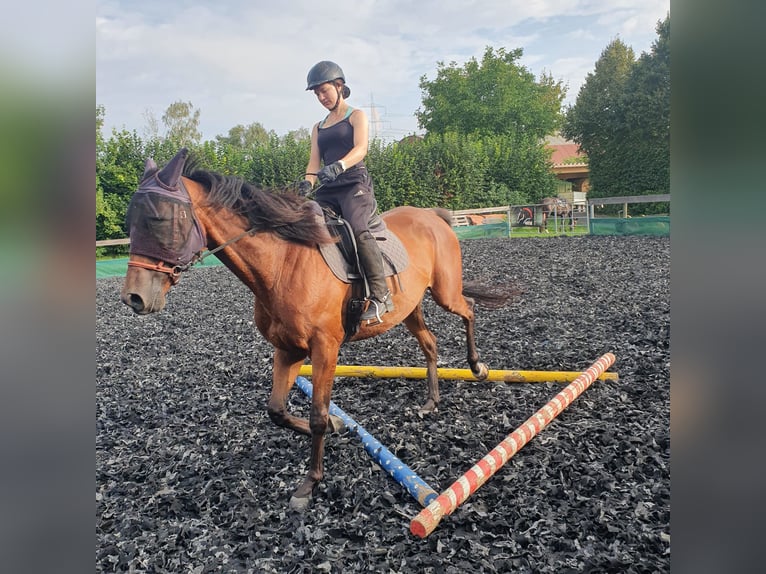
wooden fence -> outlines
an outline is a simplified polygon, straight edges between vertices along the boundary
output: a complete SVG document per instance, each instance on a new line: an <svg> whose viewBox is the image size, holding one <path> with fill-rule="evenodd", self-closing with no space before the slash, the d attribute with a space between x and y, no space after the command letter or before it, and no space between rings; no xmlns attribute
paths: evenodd
<svg viewBox="0 0 766 574"><path fill-rule="evenodd" d="M459 227L504 221L513 222L513 206L499 206L494 207L458 210L451 211L452 217L452 226ZM623 204L623 217L628 218L628 205L632 203L670 202L670 194L654 194L652 195L626 196L620 197L588 198L588 219L594 218L594 209L595 205L618 204ZM120 245L129 245L130 238L121 238L96 241L96 247L102 247Z"/></svg>
<svg viewBox="0 0 766 574"><path fill-rule="evenodd" d="M626 196L595 198L588 198L587 200L590 218L594 218L594 205L623 204L623 217L628 218L628 205L634 203L670 202L671 198L670 194L652 194L650 195Z"/></svg>
<svg viewBox="0 0 766 574"><path fill-rule="evenodd" d="M96 247L101 247L119 245L127 245L131 242L129 238L122 238L120 239L112 239L96 241Z"/></svg>
<svg viewBox="0 0 766 574"><path fill-rule="evenodd" d="M502 219L509 222L511 218L511 206L502 206L500 207L479 208L473 209L457 210L451 211L452 216L453 226L456 227L471 225L475 225L491 221L492 219L498 220Z"/></svg>

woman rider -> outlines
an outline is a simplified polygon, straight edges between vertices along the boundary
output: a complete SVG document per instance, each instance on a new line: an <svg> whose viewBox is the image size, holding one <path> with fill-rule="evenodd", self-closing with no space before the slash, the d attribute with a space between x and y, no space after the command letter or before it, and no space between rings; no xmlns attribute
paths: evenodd
<svg viewBox="0 0 766 574"><path fill-rule="evenodd" d="M370 293L368 306L361 316L361 322L382 322L381 316L394 309L384 272L382 256L376 240L369 230L369 222L377 210L372 181L363 161L368 152L368 120L363 110L350 107L346 101L350 94L342 69L332 61L321 61L310 69L307 76L307 90L313 90L319 101L330 113L313 127L311 137L311 151L304 181L299 186L300 193L306 195L312 188L317 179L320 183L315 198L319 204L330 208L349 222L355 236L359 258L369 286Z"/></svg>

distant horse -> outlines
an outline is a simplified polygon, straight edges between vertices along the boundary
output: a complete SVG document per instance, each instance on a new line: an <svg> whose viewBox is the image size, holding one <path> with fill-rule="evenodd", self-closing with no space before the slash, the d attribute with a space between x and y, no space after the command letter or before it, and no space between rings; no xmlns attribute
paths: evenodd
<svg viewBox="0 0 766 574"><path fill-rule="evenodd" d="M542 233L543 229L545 215L542 212L542 207L537 205L525 205L523 206L517 206L513 208L513 217L511 225L515 227L537 227L538 233Z"/></svg>
<svg viewBox="0 0 766 574"><path fill-rule="evenodd" d="M147 160L141 184L130 202L127 218L131 238L130 259L120 299L138 315L162 311L166 294L204 249L218 250L217 257L255 294L254 319L259 332L274 346L272 389L267 409L273 423L311 436L310 468L307 476L294 492L289 505L300 510L307 507L315 486L323 477L324 435L333 421L328 412L339 350L346 338L344 324L353 287L334 276L317 247L335 242L315 204L292 193L277 193L255 187L239 179L199 170L183 175L188 152L184 148L160 171L152 159ZM462 283L462 253L447 210L399 207L382 214L386 227L401 240L409 259L406 267L387 280L396 309L384 316L384 323L362 325L350 340L364 339L382 334L402 322L415 337L426 358L428 395L423 411L434 411L439 401L436 337L425 325L422 304L424 293L429 288L434 302L462 318L466 335L467 361L476 379L484 380L489 368L480 361L474 338L474 299L492 308L506 304L513 292ZM312 362L313 391L309 420L287 413L287 396L306 357Z"/></svg>
<svg viewBox="0 0 766 574"><path fill-rule="evenodd" d="M565 229L565 222L568 224L570 229L574 229L575 223L572 205L563 198L555 197L547 197L542 199L543 215L543 228L548 233L548 218L553 217L556 223L560 218L561 226L561 230Z"/></svg>

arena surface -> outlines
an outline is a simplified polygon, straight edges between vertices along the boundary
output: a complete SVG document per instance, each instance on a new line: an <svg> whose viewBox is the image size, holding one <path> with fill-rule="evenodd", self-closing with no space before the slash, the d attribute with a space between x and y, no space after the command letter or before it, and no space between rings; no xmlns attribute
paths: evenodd
<svg viewBox="0 0 766 574"><path fill-rule="evenodd" d="M482 359L493 369L582 371L606 351L614 352L620 381L597 381L424 540L409 534L410 520L422 509L412 496L376 465L350 431L330 436L326 442L325 475L306 514L289 511L288 498L307 472L309 439L272 425L265 410L270 388L271 349L252 324L252 295L224 266L193 269L171 291L162 314L137 317L119 301L121 278L97 279L96 571L103 572L382 572L391 573L536 572L667 572L670 568L670 239L666 237L582 237L532 238L462 240L465 279L481 278L489 284L509 283L524 292L514 303L498 311L477 309L477 341ZM332 399L440 493L559 391L562 384L442 381L439 412L421 418L417 409L425 400L424 381L337 378ZM344 346L338 364L424 367L421 351L404 327L400 325L382 337ZM427 294L424 305L427 322L438 337L441 367L466 368L462 320L438 308ZM307 398L295 388L290 397L292 409L307 415Z"/></svg>

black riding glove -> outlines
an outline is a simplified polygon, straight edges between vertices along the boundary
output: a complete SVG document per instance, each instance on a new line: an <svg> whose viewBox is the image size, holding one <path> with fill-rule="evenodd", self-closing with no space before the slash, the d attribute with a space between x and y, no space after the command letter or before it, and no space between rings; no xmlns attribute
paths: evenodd
<svg viewBox="0 0 766 574"><path fill-rule="evenodd" d="M313 187L311 183L307 180L303 180L298 183L297 188L297 193L301 196L305 197L311 192Z"/></svg>
<svg viewBox="0 0 766 574"><path fill-rule="evenodd" d="M341 174L345 171L344 167L340 161L336 161L324 167L317 172L317 176L321 184L325 184L333 181Z"/></svg>

